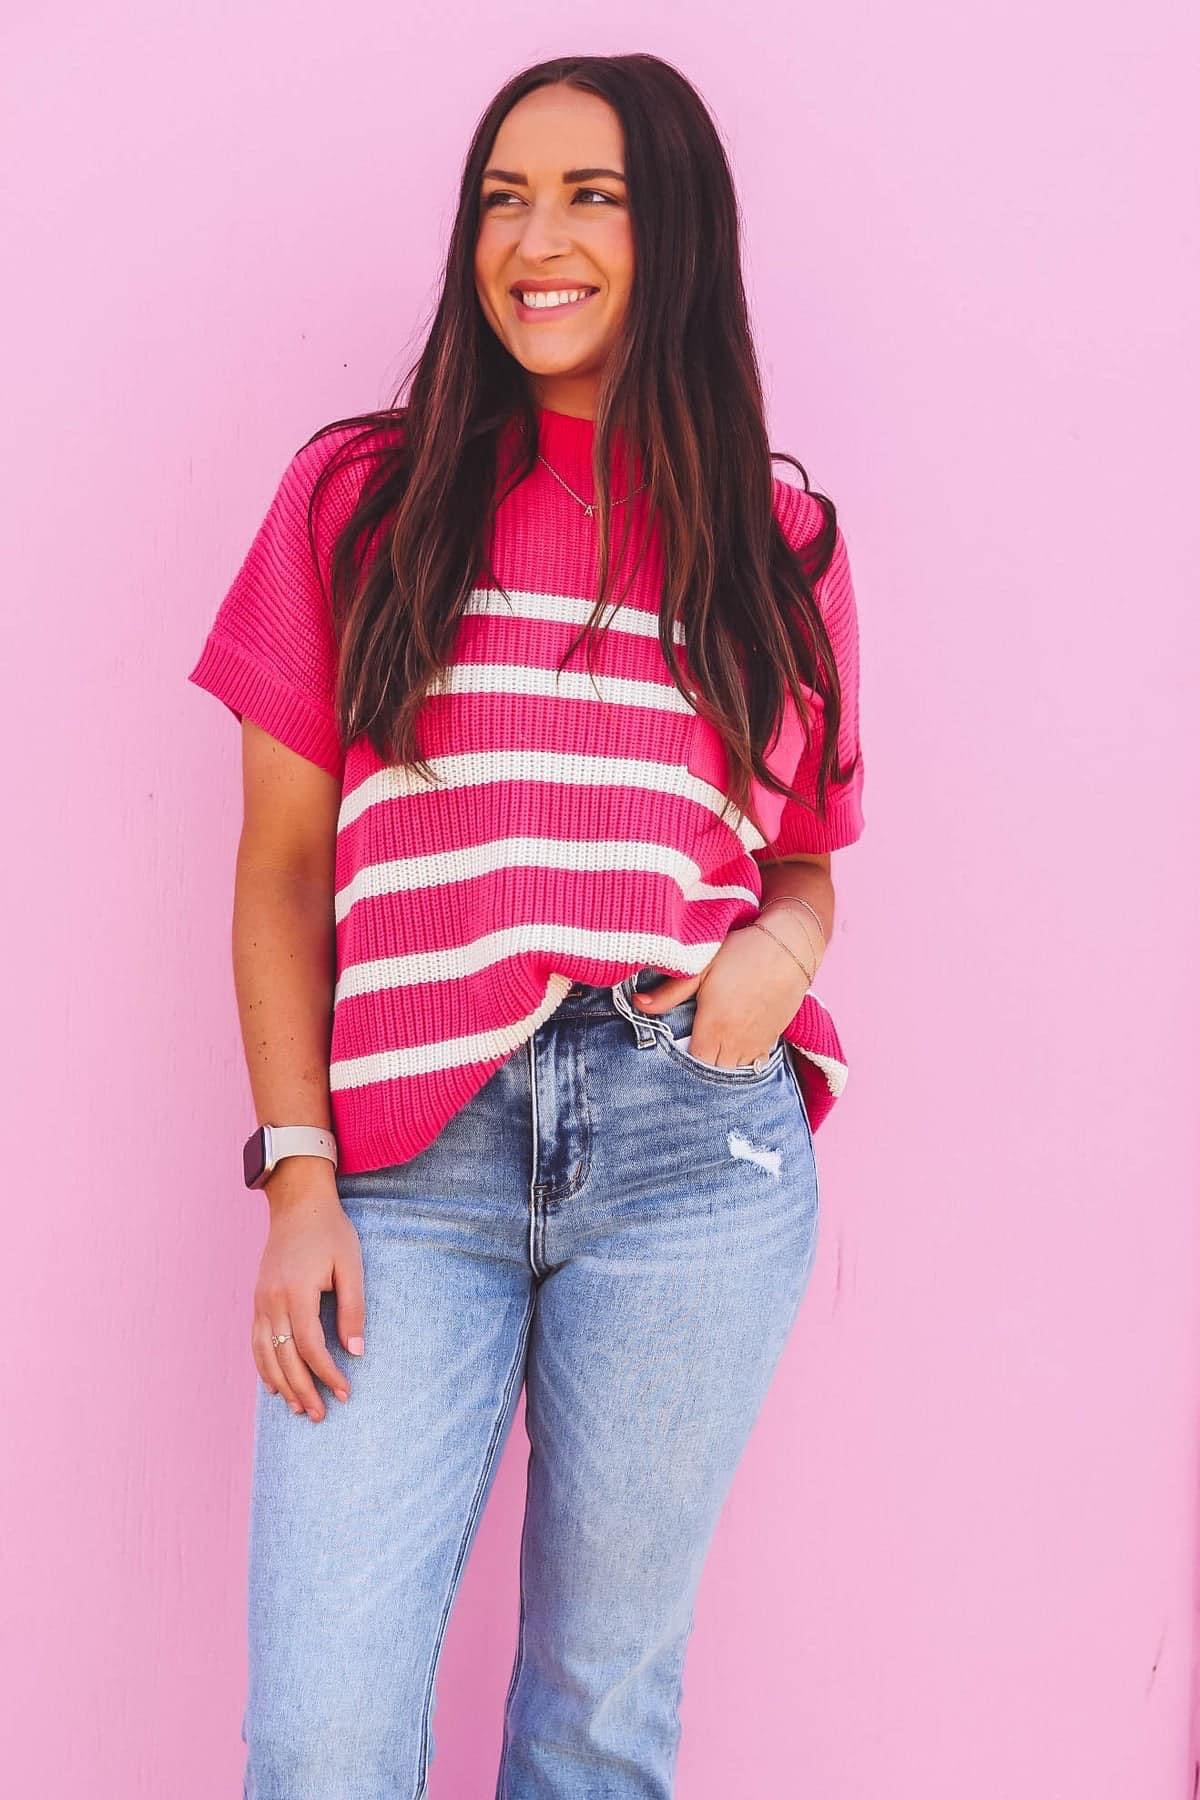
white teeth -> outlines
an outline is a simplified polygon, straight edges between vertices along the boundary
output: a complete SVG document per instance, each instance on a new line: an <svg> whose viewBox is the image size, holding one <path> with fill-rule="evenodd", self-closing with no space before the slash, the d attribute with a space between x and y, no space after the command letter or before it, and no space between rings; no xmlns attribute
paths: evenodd
<svg viewBox="0 0 1200 1800"><path fill-rule="evenodd" d="M582 298L591 290L561 290L559 291L533 291L521 293L520 297L527 306L542 307L562 305Z"/></svg>

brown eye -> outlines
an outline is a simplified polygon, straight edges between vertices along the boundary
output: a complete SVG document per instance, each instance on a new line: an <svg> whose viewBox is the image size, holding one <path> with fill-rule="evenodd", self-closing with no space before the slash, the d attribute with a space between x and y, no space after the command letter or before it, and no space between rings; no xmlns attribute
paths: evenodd
<svg viewBox="0 0 1200 1800"><path fill-rule="evenodd" d="M619 205L617 198L602 190L582 188L575 193L574 200L578 200L585 195L611 206ZM484 210L493 209L499 201L520 198L506 191L496 190L484 196L482 204Z"/></svg>

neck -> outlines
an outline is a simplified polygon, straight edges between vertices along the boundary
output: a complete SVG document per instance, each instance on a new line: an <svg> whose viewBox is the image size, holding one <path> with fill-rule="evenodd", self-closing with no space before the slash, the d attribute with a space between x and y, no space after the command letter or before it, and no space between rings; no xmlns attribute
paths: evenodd
<svg viewBox="0 0 1200 1800"><path fill-rule="evenodd" d="M548 377L530 378L529 389L535 406L551 410L563 415L594 420L597 408L598 381L595 377Z"/></svg>
<svg viewBox="0 0 1200 1800"><path fill-rule="evenodd" d="M537 406L538 449L550 467L584 502L591 503L596 497L593 470L593 456L597 429L593 419L571 415L543 406ZM611 438L608 463L610 496L613 502L623 502L644 480L639 458L626 456L624 434L616 427Z"/></svg>

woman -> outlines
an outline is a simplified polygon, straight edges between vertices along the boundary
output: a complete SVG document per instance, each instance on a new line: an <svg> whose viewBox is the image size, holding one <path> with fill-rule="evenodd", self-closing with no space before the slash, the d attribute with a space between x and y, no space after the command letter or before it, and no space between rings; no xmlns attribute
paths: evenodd
<svg viewBox="0 0 1200 1800"><path fill-rule="evenodd" d="M812 1136L846 1075L835 1028L810 988L833 928L830 853L862 832L856 613L845 547L831 502L773 475L739 265L736 199L716 130L695 91L665 62L636 54L544 62L508 83L483 117L467 157L443 294L406 403L325 427L294 456L190 676L243 719L245 818L238 856L234 932L236 990L259 1129L246 1144L246 1180L265 1189L270 1218L251 1327L258 1388L250 1542L246 1794L257 1800L369 1800L426 1794L436 1668L454 1595L523 1384L530 1451L518 1645L506 1709L498 1797L671 1794L684 1659L698 1579L723 1501L810 1275L819 1211Z"/></svg>

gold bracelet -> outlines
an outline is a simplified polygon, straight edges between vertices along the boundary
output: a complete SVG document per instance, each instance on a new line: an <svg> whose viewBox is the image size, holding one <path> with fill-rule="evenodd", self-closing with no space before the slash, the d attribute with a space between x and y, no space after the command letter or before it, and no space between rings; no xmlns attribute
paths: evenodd
<svg viewBox="0 0 1200 1800"><path fill-rule="evenodd" d="M823 952L818 950L812 939L806 923L802 922L802 927L805 931L806 940L813 952L814 960L814 972L820 962Z"/></svg>
<svg viewBox="0 0 1200 1800"><path fill-rule="evenodd" d="M783 948L803 971L810 986L815 974L815 965L812 971L808 970L791 948L770 929L756 919L750 921L750 925L761 930Z"/></svg>
<svg viewBox="0 0 1200 1800"><path fill-rule="evenodd" d="M759 910L765 911L770 905L789 903L798 904L807 909L814 919L820 931L822 942L827 943L827 935L821 920L814 907L800 896L786 895L772 896Z"/></svg>
<svg viewBox="0 0 1200 1800"><path fill-rule="evenodd" d="M821 960L823 951L819 951L811 936L806 922L802 920L802 927L805 931L806 940L813 952L814 960L814 972ZM765 911L770 910L770 906L760 909L759 917Z"/></svg>

